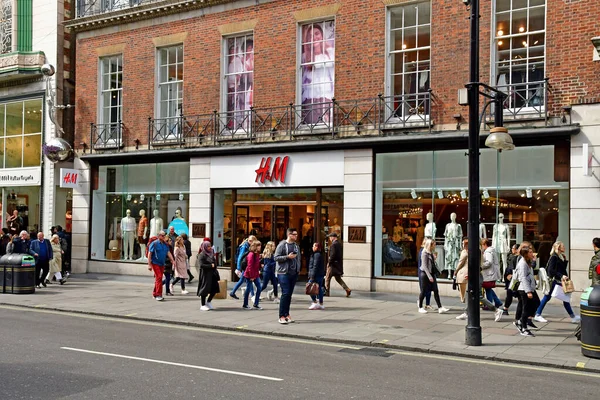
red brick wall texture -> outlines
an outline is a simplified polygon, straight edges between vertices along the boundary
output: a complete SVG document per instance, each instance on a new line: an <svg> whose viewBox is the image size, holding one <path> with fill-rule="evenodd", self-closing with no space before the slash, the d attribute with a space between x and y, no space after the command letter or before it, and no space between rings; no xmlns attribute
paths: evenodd
<svg viewBox="0 0 600 400"><path fill-rule="evenodd" d="M337 2L332 0L282 0L195 18L185 18L173 23L160 23L158 18L153 26L84 38L77 36L76 71L76 143L89 140L90 123L96 122L98 95L98 57L96 48L123 43L123 121L129 134L145 143L147 138L148 120L154 113L156 51L152 38L183 32L189 33L184 42L184 109L186 114L204 114L220 108L221 47L222 37L216 26L254 19L258 20L254 33L255 70L254 75L254 107L284 106L296 100L297 21L292 13ZM596 101L600 96L600 62L593 62L590 38L600 35L600 0L547 0L547 26L546 73L552 88L550 108L554 114L560 113L562 105ZM340 100L374 97L384 92L385 72L385 32L386 6L382 0L339 0L340 7L336 15L336 34L335 97ZM431 87L436 100L433 112L436 125L454 123L453 114L462 113L466 118L467 110L457 104L457 91L468 81L469 33L468 12L460 0L432 0L431 57ZM482 82L489 82L491 37L491 1L481 1L480 65Z"/></svg>

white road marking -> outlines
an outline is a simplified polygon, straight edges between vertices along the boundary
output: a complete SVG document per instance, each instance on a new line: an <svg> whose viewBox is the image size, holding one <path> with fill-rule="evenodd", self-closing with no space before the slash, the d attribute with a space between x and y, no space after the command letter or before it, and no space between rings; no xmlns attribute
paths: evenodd
<svg viewBox="0 0 600 400"><path fill-rule="evenodd" d="M272 377L240 372L207 367L159 360L137 357L112 353L100 352L82 349L67 347L61 347L61 349L66 350L90 354L121 358L139 361L162 364L175 366L196 369L207 371L227 374L248 377L258 379L273 381L282 381L284 379Z"/></svg>

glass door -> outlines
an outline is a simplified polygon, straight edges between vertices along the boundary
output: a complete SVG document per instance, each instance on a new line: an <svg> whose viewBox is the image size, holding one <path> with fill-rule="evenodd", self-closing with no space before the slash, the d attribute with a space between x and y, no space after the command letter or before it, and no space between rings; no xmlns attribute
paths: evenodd
<svg viewBox="0 0 600 400"><path fill-rule="evenodd" d="M275 242L276 243L287 238L286 231L290 224L290 210L289 206L273 206L273 228L272 237Z"/></svg>
<svg viewBox="0 0 600 400"><path fill-rule="evenodd" d="M236 249L249 235L249 206L236 206L236 222L235 245Z"/></svg>

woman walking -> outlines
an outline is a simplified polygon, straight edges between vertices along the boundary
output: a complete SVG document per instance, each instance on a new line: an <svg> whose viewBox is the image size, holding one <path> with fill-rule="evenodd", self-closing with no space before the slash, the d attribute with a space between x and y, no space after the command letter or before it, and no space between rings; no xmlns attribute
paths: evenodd
<svg viewBox="0 0 600 400"><path fill-rule="evenodd" d="M46 283L50 283L53 275L62 286L65 282L61 274L62 268L62 256L64 253L61 247L60 243L60 239L58 235L54 234L51 238L51 245L53 253L53 257L50 261L49 266L49 271L45 281Z"/></svg>
<svg viewBox="0 0 600 400"><path fill-rule="evenodd" d="M440 314L448 312L450 310L442 306L439 294L435 272L437 271L435 263L434 253L435 249L435 241L431 239L427 239L422 253L421 266L419 273L419 279L421 282L421 292L419 298L419 313L427 313L428 311L423 308L423 301L428 290L433 292L435 301L436 301L438 307L438 311Z"/></svg>
<svg viewBox="0 0 600 400"><path fill-rule="evenodd" d="M165 261L164 275L165 293L166 296L174 296L173 291L173 284L171 279L173 272L173 265L172 261L174 253L174 247L173 249L174 244L172 240L169 236L166 236L166 243L167 243L172 257L167 257Z"/></svg>
<svg viewBox="0 0 600 400"><path fill-rule="evenodd" d="M274 258L274 254L276 247L274 241L270 241L266 244L262 255L263 271L263 278L262 287L261 291L264 292L269 282L273 285L273 289L268 291L268 300L274 300L275 304L279 302L278 293L278 282L275 271L276 263Z"/></svg>
<svg viewBox="0 0 600 400"><path fill-rule="evenodd" d="M189 261L192 255L192 252L191 243L188 238L187 234L183 233L179 236L183 239L183 242L185 247L187 259L186 260L187 273L189 278L188 283L191 283L194 278L194 277L191 272Z"/></svg>
<svg viewBox="0 0 600 400"><path fill-rule="evenodd" d="M520 254L522 257L518 262L512 278L511 286L511 290L517 290L518 296L518 303L513 324L517 327L521 335L530 337L534 336L528 328L528 318L535 304L533 295L536 285L533 270L530 264L533 258L533 250L527 245L521 247Z"/></svg>
<svg viewBox="0 0 600 400"><path fill-rule="evenodd" d="M542 323L549 322L541 316L545 306L552 297L552 294L556 286L562 287L562 277L568 277L567 270L568 261L565 254L565 247L562 241L557 241L553 246L550 254L550 258L548 262L548 275L551 280L551 283L549 293L543 297L535 314L534 320ZM569 302L563 300L563 305L570 317L572 323L577 323L580 321L580 317L575 314Z"/></svg>
<svg viewBox="0 0 600 400"><path fill-rule="evenodd" d="M309 282L313 282L319 285L319 289L318 296L315 295L311 295L312 303L308 310L325 310L323 303L325 270L321 244L319 243L314 243L312 249L313 252L309 261L309 267L308 276ZM317 296L319 301L317 303Z"/></svg>
<svg viewBox="0 0 600 400"><path fill-rule="evenodd" d="M196 266L199 268L200 276L197 294L201 299L201 310L206 311L214 309L211 302L215 294L219 293L219 276L217 271L213 249L210 241L205 241L201 244L200 253L197 257Z"/></svg>
<svg viewBox="0 0 600 400"><path fill-rule="evenodd" d="M181 286L181 293L185 295L189 293L185 288L185 281L188 276L187 259L186 249L185 245L184 240L180 235L175 242L174 258L175 262L174 269L175 280L173 282L173 286L179 282L180 282Z"/></svg>
<svg viewBox="0 0 600 400"><path fill-rule="evenodd" d="M465 298L468 281L468 241L466 238L463 242L463 248L461 251L458 264L455 273L456 282L458 287L461 302L465 303L466 296Z"/></svg>
<svg viewBox="0 0 600 400"><path fill-rule="evenodd" d="M259 306L260 296L262 289L260 278L260 258L261 242L257 240L250 245L249 252L247 256L247 266L244 272L244 277L247 281L247 287L244 293L243 306L244 309L250 309L252 308L248 304L252 284L256 287L256 292L254 296L254 302L252 309L259 310L263 309Z"/></svg>

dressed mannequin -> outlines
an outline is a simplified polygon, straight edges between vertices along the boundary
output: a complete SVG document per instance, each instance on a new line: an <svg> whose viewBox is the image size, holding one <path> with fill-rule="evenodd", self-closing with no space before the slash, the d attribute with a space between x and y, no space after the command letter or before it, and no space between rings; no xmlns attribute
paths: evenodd
<svg viewBox="0 0 600 400"><path fill-rule="evenodd" d="M451 213L450 218L451 222L447 224L444 232L445 240L444 244L445 256L445 269L448 270L448 279L452 278L453 272L457 267L462 247L462 236L463 238L462 226L456 222L457 213Z"/></svg>
<svg viewBox="0 0 600 400"><path fill-rule="evenodd" d="M434 221L434 217L432 212L428 213L426 217L428 222L425 227L425 237L435 239L435 237L437 230L436 225Z"/></svg>
<svg viewBox="0 0 600 400"><path fill-rule="evenodd" d="M153 216L154 216L150 221L150 237L154 237L159 235L157 234L164 229L162 228L164 227L162 218L159 217L159 213L158 209L153 211Z"/></svg>
<svg viewBox="0 0 600 400"><path fill-rule="evenodd" d="M66 221L65 226L65 230L67 233L71 233L72 229L72 210L71 212L70 210L66 212L65 219Z"/></svg>
<svg viewBox="0 0 600 400"><path fill-rule="evenodd" d="M178 236L184 233L189 236L189 231L186 223L182 215L181 209L177 208L175 212L175 216L170 223L168 227L168 228L173 227Z"/></svg>
<svg viewBox="0 0 600 400"><path fill-rule="evenodd" d="M425 221L421 219L417 228L416 237L416 249L420 249L424 240L425 236Z"/></svg>
<svg viewBox="0 0 600 400"><path fill-rule="evenodd" d="M393 229L393 241L396 242L400 242L404 236L404 229L401 225L401 223L400 219L396 219L396 224Z"/></svg>
<svg viewBox="0 0 600 400"><path fill-rule="evenodd" d="M492 244L496 251L498 255L502 260L502 264L503 268L506 268L507 262L507 257L510 250L510 226L504 223L504 216L501 212L498 216L498 223L495 224L493 228Z"/></svg>
<svg viewBox="0 0 600 400"><path fill-rule="evenodd" d="M136 228L136 224L135 219L131 216L131 212L128 208L126 211L126 216L122 218L121 222L121 226L123 246L123 252L125 260L131 260L133 255L134 242L135 238Z"/></svg>
<svg viewBox="0 0 600 400"><path fill-rule="evenodd" d="M137 232L138 242L140 245L141 253L141 257L136 261L147 261L146 254L146 246L148 242L148 220L145 214L146 214L145 210L140 210L139 214L140 218L140 223L139 221Z"/></svg>
<svg viewBox="0 0 600 400"><path fill-rule="evenodd" d="M338 234L338 236L341 236L341 228L339 224L338 223L338 219L336 216L333 221L333 225L329 227L329 233L334 233L334 232Z"/></svg>
<svg viewBox="0 0 600 400"><path fill-rule="evenodd" d="M174 220L184 220L182 216L182 213L180 209L179 208L175 210L175 217L172 218L172 222Z"/></svg>
<svg viewBox="0 0 600 400"><path fill-rule="evenodd" d="M307 219L305 223L302 226L302 236L303 238L308 236L308 234L312 227L310 219Z"/></svg>
<svg viewBox="0 0 600 400"><path fill-rule="evenodd" d="M487 239L487 234L485 225L482 223L480 223L479 228L479 238L482 239Z"/></svg>

